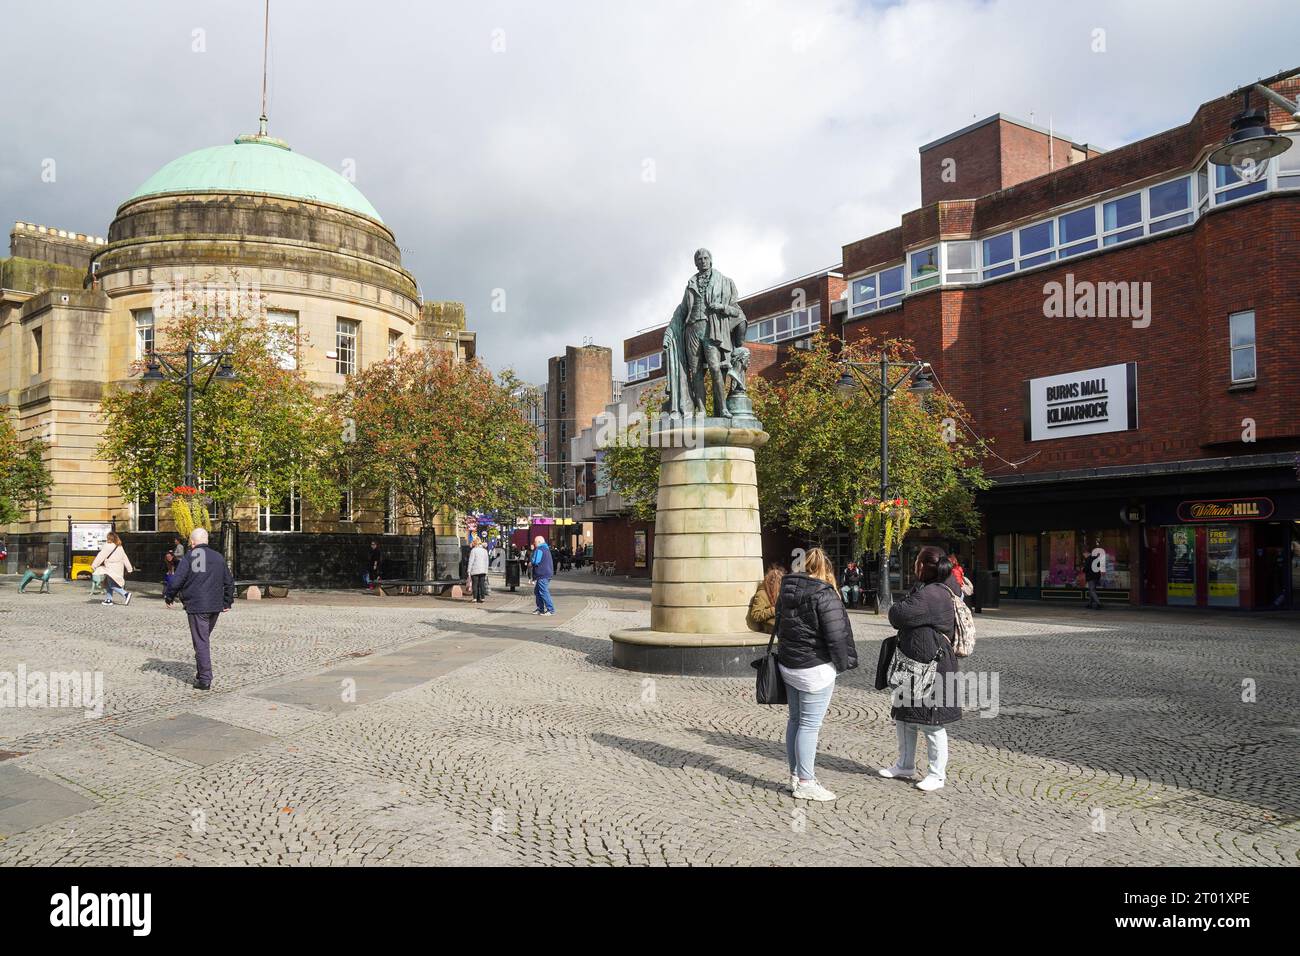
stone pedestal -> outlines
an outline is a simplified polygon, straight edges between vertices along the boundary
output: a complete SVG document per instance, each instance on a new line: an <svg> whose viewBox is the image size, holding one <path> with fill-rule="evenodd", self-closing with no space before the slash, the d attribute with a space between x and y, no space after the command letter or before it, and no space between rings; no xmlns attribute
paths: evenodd
<svg viewBox="0 0 1300 956"><path fill-rule="evenodd" d="M649 673L693 675L753 675L750 664L768 642L768 635L750 630L745 622L748 605L764 572L754 458L754 450L769 438L756 420L748 419L755 427L736 427L737 423L708 418L652 433L662 450L653 559L651 627L613 632L614 666Z"/></svg>

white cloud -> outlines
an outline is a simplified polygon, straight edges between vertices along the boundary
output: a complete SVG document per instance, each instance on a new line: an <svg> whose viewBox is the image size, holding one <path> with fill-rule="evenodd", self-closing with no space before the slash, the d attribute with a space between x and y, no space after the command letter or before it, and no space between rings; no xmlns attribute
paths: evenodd
<svg viewBox="0 0 1300 956"><path fill-rule="evenodd" d="M693 249L706 244L745 293L838 262L841 245L890 227L919 202L917 146L991 113L1005 111L1109 148L1184 122L1201 102L1292 64L1300 12L1292 2L1259 2L1237 15L1212 2L1068 2L937 0L878 5L843 0L656 2L550 0L544 3L364 4L277 0L272 5L272 132L330 167L355 157L359 185L394 230L426 297L464 299L485 360L540 380L546 357L589 336L620 353L624 336L667 318L689 273ZM81 3L54 0L8 11L7 130L15 139L0 156L0 213L102 235L118 203L169 158L254 128L259 104L261 3L117 4L111 21L85 16ZM58 158L60 182L40 185L39 162ZM492 289L507 289L508 312L490 311ZM207 30L207 53L190 52L193 28ZM64 56L51 65L44 36L58 36ZM1096 29L1106 30L1106 53L1092 52Z"/></svg>

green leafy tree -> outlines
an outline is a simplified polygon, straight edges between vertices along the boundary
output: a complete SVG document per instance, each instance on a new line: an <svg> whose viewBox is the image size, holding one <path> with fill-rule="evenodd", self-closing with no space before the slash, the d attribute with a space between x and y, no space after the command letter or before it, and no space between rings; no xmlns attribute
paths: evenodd
<svg viewBox="0 0 1300 956"><path fill-rule="evenodd" d="M354 482L382 493L394 489L402 515L417 521L420 529L419 575L426 581L437 578L435 526L445 510L506 512L528 501L539 501L547 484L535 458L535 431L522 414L517 394L521 385L510 371L496 379L486 367L474 361L457 362L449 352L432 347L421 350L404 350L351 376L337 407L345 423L344 460Z"/></svg>
<svg viewBox="0 0 1300 956"><path fill-rule="evenodd" d="M7 419L0 417L0 526L22 520L30 508L48 504L52 477L42 458L47 447L39 438L20 441L12 425Z"/></svg>
<svg viewBox="0 0 1300 956"><path fill-rule="evenodd" d="M642 521L653 521L655 516L661 455L659 447L651 447L646 440L648 425L658 415L665 398L666 390L662 385L646 388L642 393L637 410L640 416L636 425L629 421L629 428L612 434L601 461L604 477L610 488L625 500L634 519Z"/></svg>
<svg viewBox="0 0 1300 956"><path fill-rule="evenodd" d="M756 454L760 505L765 523L779 522L817 538L837 528L859 527L864 519L864 500L879 497L879 404L871 370L866 373L868 385L847 396L835 388L844 370L842 360L877 363L882 347L891 361L909 361L913 353L906 342L865 340L845 346L824 333L815 336L809 350L792 350L786 375L775 384L756 378L750 389L756 412L771 438ZM964 536L978 524L973 492L988 485L979 464L985 450L959 425L965 413L959 402L937 389L924 402L901 387L890 400L889 457L890 496L908 499L911 526L931 526L945 533ZM904 371L893 372L895 382Z"/></svg>
<svg viewBox="0 0 1300 956"><path fill-rule="evenodd" d="M337 505L340 481L336 468L342 427L330 403L319 400L302 371L293 366L300 344L296 330L269 322L261 295L241 288L233 272L229 283L210 278L204 286L171 290L161 311L166 320L158 330L157 351L180 352L191 342L198 351L231 351L235 380L214 380L204 392L194 394L193 427L194 465L201 489L223 521L233 523L238 507L281 500L293 492L300 495L305 507L321 510ZM184 480L184 389L173 382L138 382L110 391L103 400L101 414L107 426L98 454L108 461L124 495L131 497L181 486ZM135 362L132 374L144 372L146 361Z"/></svg>

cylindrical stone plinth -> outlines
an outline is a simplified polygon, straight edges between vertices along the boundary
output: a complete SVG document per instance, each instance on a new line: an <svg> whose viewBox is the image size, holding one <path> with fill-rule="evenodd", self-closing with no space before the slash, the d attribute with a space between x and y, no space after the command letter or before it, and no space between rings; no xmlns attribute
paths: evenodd
<svg viewBox="0 0 1300 956"><path fill-rule="evenodd" d="M705 674L752 674L753 648L768 643L768 635L750 630L746 622L747 607L763 574L760 518L753 451L769 437L759 429L737 428L715 425L678 433L661 433L661 458L652 576L651 628L614 632L614 664L623 668L660 673ZM678 434L693 437L693 441L673 441Z"/></svg>

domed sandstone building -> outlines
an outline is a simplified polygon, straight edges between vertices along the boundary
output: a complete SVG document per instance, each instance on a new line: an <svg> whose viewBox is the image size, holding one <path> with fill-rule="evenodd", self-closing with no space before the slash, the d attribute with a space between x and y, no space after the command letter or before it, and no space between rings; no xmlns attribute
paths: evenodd
<svg viewBox="0 0 1300 956"><path fill-rule="evenodd" d="M156 494L132 502L121 497L107 464L94 456L104 428L97 415L106 387L133 382L129 366L153 345L160 291L223 284L259 290L272 321L298 330L299 349L283 361L297 364L321 392L342 389L346 375L384 358L397 348L436 345L464 361L475 354L475 334L467 330L462 303L422 301L415 278L403 267L396 236L365 196L345 176L266 135L264 131L183 155L160 168L120 205L104 239L19 221L10 236L10 258L0 260L0 412L10 419L21 437L43 437L51 446L47 458L54 480L50 504L3 531L14 570L34 558L63 565L70 522L113 522L119 532L150 537L134 542L144 569L154 566L152 537L172 530L168 513ZM369 537L382 535L391 576L413 563L414 528L402 526L390 502L357 500L340 488L340 507L328 514L303 513L296 497L240 514L240 574L316 580L355 579ZM441 567L458 557L455 526L445 525L439 545Z"/></svg>

